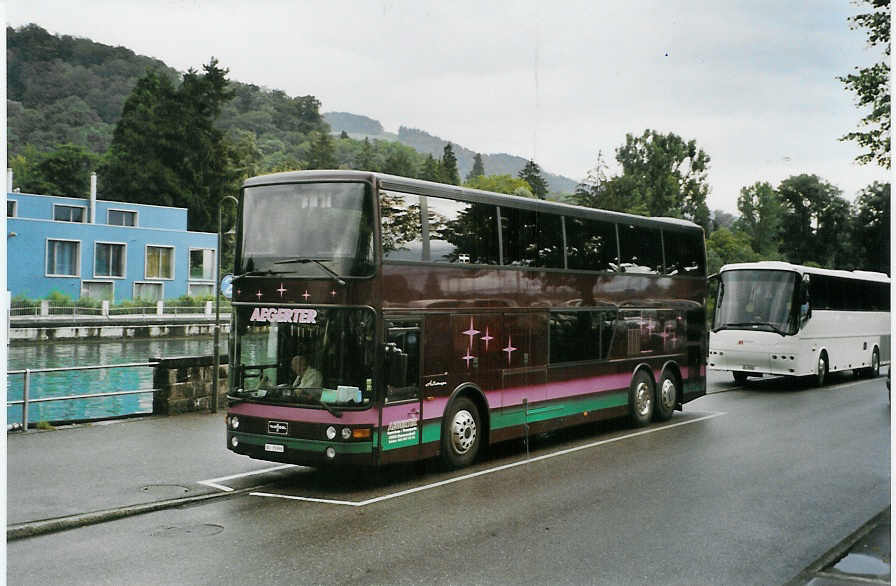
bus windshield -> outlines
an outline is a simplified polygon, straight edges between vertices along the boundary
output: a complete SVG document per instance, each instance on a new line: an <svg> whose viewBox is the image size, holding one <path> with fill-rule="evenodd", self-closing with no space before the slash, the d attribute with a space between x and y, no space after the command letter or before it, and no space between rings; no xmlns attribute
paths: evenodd
<svg viewBox="0 0 896 586"><path fill-rule="evenodd" d="M236 343L231 399L270 403L321 407L329 410L368 407L374 402L373 389L375 317L370 308L339 309L250 306L234 307Z"/></svg>
<svg viewBox="0 0 896 586"><path fill-rule="evenodd" d="M713 332L725 329L739 329L771 331L784 335L796 334L796 314L793 300L798 277L797 273L787 271L765 270L731 270L722 273L713 325Z"/></svg>
<svg viewBox="0 0 896 586"><path fill-rule="evenodd" d="M367 276L372 274L374 266L374 227L372 193L365 183L358 182L321 182L266 185L246 188L244 194L241 251L237 270L239 274L287 274L291 276L315 278L338 278L342 276Z"/></svg>

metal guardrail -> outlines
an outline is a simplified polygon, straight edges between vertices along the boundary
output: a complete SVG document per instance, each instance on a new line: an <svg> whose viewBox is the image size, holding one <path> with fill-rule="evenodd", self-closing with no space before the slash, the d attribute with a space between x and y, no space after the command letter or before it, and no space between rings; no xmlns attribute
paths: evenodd
<svg viewBox="0 0 896 586"><path fill-rule="evenodd" d="M23 400L6 401L7 407L14 405L22 405L22 431L28 432L28 410L29 404L46 402L116 396L157 392L162 389L143 389L124 391L120 391L37 398L32 400L29 396L31 374L38 373L95 370L117 368L146 367L156 367L160 362L148 362L144 363L131 363L107 365L96 365L76 367L67 367L13 370L8 371L7 375L24 375Z"/></svg>
<svg viewBox="0 0 896 586"><path fill-rule="evenodd" d="M62 306L51 306L47 308L46 316L88 316L95 317L104 315L102 308L96 307ZM109 317L128 316L150 316L154 317L159 315L157 306L109 307L107 314ZM206 306L166 306L162 310L162 315L206 315ZM13 306L8 309L10 318L21 317L41 317L41 308L37 306L27 306L17 307ZM229 312L231 309L229 304L221 306L222 311Z"/></svg>

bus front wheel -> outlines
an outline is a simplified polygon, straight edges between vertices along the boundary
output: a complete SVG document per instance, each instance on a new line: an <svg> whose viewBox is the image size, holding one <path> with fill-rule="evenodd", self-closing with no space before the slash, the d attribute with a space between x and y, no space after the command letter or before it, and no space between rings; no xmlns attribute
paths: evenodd
<svg viewBox="0 0 896 586"><path fill-rule="evenodd" d="M828 358L826 352L822 351L820 354L818 360L816 373L814 379L815 386L819 387L823 386L828 373Z"/></svg>
<svg viewBox="0 0 896 586"><path fill-rule="evenodd" d="M654 396L653 381L651 376L643 369L637 371L633 377L630 385L629 398L630 413L632 422L635 427L642 427L647 425L650 421L653 415L654 409Z"/></svg>
<svg viewBox="0 0 896 586"><path fill-rule="evenodd" d="M481 430L480 415L475 403L466 397L461 397L454 401L446 412L443 419L441 446L441 454L443 462L453 468L459 468L472 464L478 452L482 435Z"/></svg>
<svg viewBox="0 0 896 586"><path fill-rule="evenodd" d="M733 371L733 377L736 384L742 385L746 383L748 378L746 373L741 371Z"/></svg>
<svg viewBox="0 0 896 586"><path fill-rule="evenodd" d="M880 358L879 351L877 347L875 347L872 354L871 365L869 368L867 368L865 373L867 377L874 378L879 377L880 373Z"/></svg>

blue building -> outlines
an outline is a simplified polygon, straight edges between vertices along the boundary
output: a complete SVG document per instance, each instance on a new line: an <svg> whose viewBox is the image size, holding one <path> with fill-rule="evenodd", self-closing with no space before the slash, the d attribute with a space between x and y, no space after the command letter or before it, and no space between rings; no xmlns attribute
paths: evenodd
<svg viewBox="0 0 896 586"><path fill-rule="evenodd" d="M74 299L87 297L115 302L136 299L151 301L175 298L185 295L198 296L213 295L216 280L217 236L213 233L191 232L187 230L187 209L96 199L95 174L91 179L91 196L87 198L60 197L13 192L10 171L7 184L7 283L12 296L22 295L32 299L43 298L55 290Z"/></svg>

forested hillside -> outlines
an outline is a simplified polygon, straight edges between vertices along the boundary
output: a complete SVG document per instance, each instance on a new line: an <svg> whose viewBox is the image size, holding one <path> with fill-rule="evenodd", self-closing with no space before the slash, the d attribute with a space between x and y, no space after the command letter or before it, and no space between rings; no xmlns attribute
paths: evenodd
<svg viewBox="0 0 896 586"><path fill-rule="evenodd" d="M68 154L76 153L71 144L99 157L106 156L125 103L139 80L150 70L178 85L184 76L158 60L140 56L127 48L104 45L87 39L53 35L33 24L17 29L7 28L8 92L8 162L22 183L36 174L42 154L57 152L64 145L68 145ZM248 173L310 168L317 133L338 133L347 128L353 138L333 139L333 159L320 161L347 168L358 168L365 137L369 137L369 169L418 176L428 155L441 156L448 141L431 136L424 131L402 128L398 136L385 133L379 121L349 113L329 113L326 121L319 112L321 102L313 95L291 97L280 91L228 79L233 98L223 102L214 126L224 133L233 148L245 155ZM511 155L484 155L487 174L518 174L527 161ZM453 145L461 178L473 168L474 151ZM575 189L575 181L545 173L552 191L570 193ZM59 181L32 181L33 188L63 190ZM406 150L394 141L412 148Z"/></svg>

